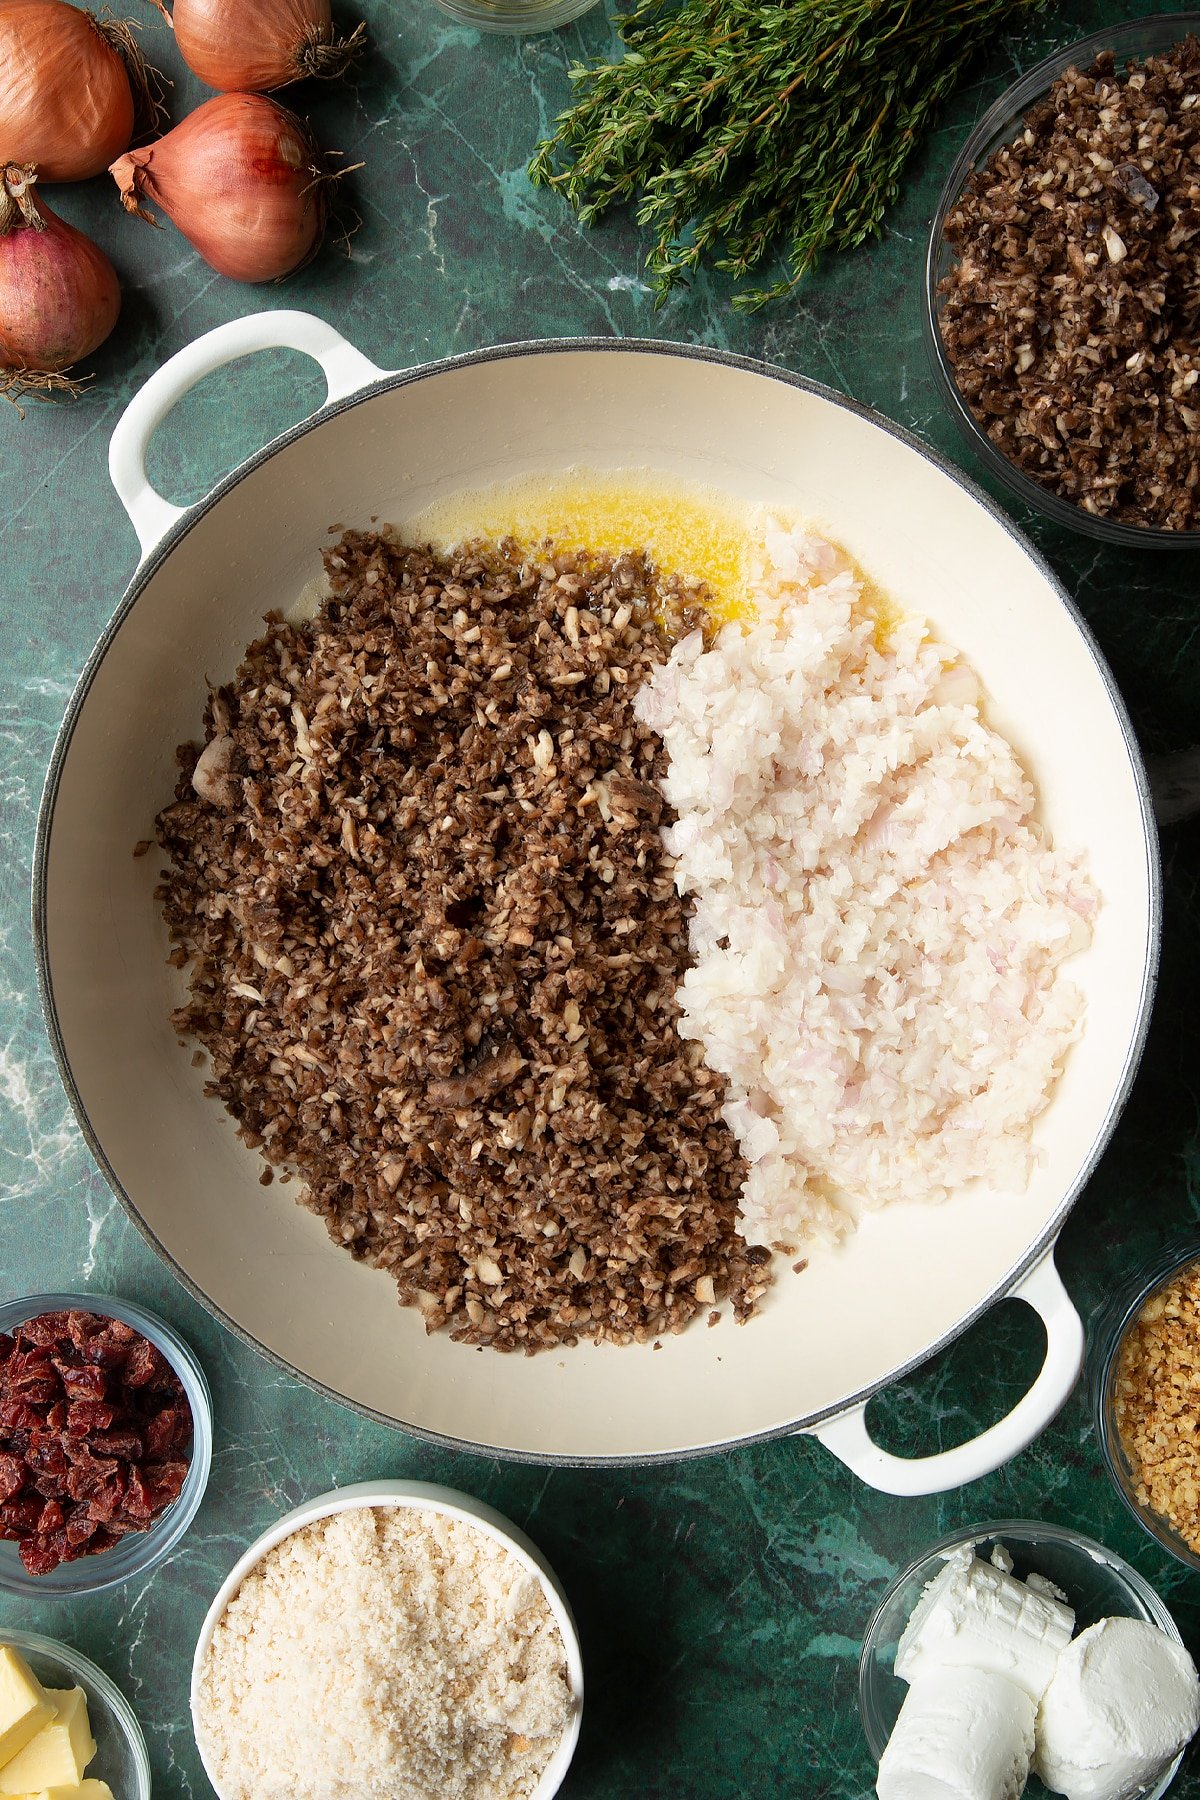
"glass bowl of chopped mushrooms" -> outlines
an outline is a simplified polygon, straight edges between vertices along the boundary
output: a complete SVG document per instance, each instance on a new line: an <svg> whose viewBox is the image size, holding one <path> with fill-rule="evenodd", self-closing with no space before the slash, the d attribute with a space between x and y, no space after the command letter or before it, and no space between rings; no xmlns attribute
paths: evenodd
<svg viewBox="0 0 1200 1800"><path fill-rule="evenodd" d="M206 1488L212 1455L212 1408L206 1377L192 1350L173 1328L138 1304L108 1296L53 1293L0 1302L0 1589L30 1597L66 1597L97 1592L144 1575L167 1557L191 1525Z"/></svg>
<svg viewBox="0 0 1200 1800"><path fill-rule="evenodd" d="M1187 304L1196 237L1184 216L1200 146L1200 12L1149 17L1086 38L1043 60L1008 90L975 126L949 174L934 218L926 258L924 327L935 378L956 422L979 460L1021 501L1065 527L1129 548L1200 548L1200 336Z"/></svg>
<svg viewBox="0 0 1200 1800"><path fill-rule="evenodd" d="M1091 1386L1097 1434L1106 1466L1123 1500L1148 1533L1165 1549L1191 1569L1200 1571L1200 1438L1195 1427L1200 1411L1200 1239L1193 1236L1142 1267L1134 1281L1115 1295L1098 1318Z"/></svg>

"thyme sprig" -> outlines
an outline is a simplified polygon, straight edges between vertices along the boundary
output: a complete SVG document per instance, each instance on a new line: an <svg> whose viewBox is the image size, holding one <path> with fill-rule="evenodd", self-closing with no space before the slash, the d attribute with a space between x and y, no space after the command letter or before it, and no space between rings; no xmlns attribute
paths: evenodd
<svg viewBox="0 0 1200 1800"><path fill-rule="evenodd" d="M529 176L563 194L586 225L623 202L656 234L645 263L658 304L705 261L741 280L781 252L787 271L777 281L738 293L733 305L752 309L791 290L825 248L851 248L878 233L913 152L972 57L1001 29L1037 11L1046 0L640 0L615 20L625 52L620 61L570 69L577 96L533 155Z"/></svg>

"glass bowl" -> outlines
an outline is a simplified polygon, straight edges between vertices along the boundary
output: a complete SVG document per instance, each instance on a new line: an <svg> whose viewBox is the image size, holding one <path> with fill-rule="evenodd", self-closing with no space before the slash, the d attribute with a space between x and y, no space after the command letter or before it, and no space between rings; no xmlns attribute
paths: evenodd
<svg viewBox="0 0 1200 1800"><path fill-rule="evenodd" d="M908 1689L893 1670L898 1641L925 1585L940 1571L947 1553L971 1545L985 1561L998 1542L1012 1555L1015 1576L1022 1579L1032 1572L1040 1572L1062 1588L1076 1612L1076 1632L1106 1616L1130 1617L1151 1622L1179 1644L1183 1641L1170 1613L1153 1588L1115 1552L1068 1528L1041 1522L997 1521L958 1531L942 1539L898 1576L874 1611L864 1637L859 1664L859 1705L864 1732L876 1761L881 1757ZM1135 1800L1159 1800L1174 1778L1186 1752L1180 1752L1156 1784L1139 1792ZM1032 1798L1047 1793L1036 1776L1030 1777L1025 1793Z"/></svg>
<svg viewBox="0 0 1200 1800"><path fill-rule="evenodd" d="M80 1686L85 1692L92 1734L98 1749L85 1774L106 1781L117 1800L151 1800L151 1770L143 1733L130 1703L105 1673L73 1648L36 1634L0 1627L0 1642L16 1649L26 1659L42 1686L60 1689Z"/></svg>
<svg viewBox="0 0 1200 1800"><path fill-rule="evenodd" d="M510 34L530 34L549 30L571 23L597 4L597 0L433 0L443 11L460 23L488 32Z"/></svg>
<svg viewBox="0 0 1200 1800"><path fill-rule="evenodd" d="M1115 1416L1115 1389L1120 1353L1126 1335L1149 1298L1189 1266L1200 1261L1200 1240L1192 1235L1184 1246L1177 1245L1142 1266L1131 1283L1114 1295L1095 1323L1089 1385L1097 1435L1106 1468L1127 1508L1156 1542L1190 1569L1200 1571L1200 1555L1193 1551L1165 1518L1143 1505L1136 1496L1136 1481L1120 1439Z"/></svg>
<svg viewBox="0 0 1200 1800"><path fill-rule="evenodd" d="M18 1324L47 1312L80 1310L124 1321L149 1340L169 1362L182 1383L192 1415L193 1439L189 1467L181 1494L147 1530L125 1535L110 1549L64 1563L45 1575L31 1576L20 1562L16 1543L0 1540L0 1589L32 1597L66 1597L101 1591L147 1573L166 1558L187 1531L198 1509L208 1481L212 1452L212 1406L206 1377L191 1348L170 1326L137 1304L106 1295L50 1293L0 1303L0 1333L11 1333Z"/></svg>
<svg viewBox="0 0 1200 1800"><path fill-rule="evenodd" d="M1086 69L1101 51L1112 51L1119 71L1126 63L1165 51L1200 28L1200 11L1149 17L1095 33L1043 59L998 99L971 132L949 173L934 217L926 254L923 326L925 341L936 384L966 442L985 467L1023 503L1065 527L1126 548L1200 549L1200 530L1180 531L1131 524L1094 515L1056 494L1015 466L992 442L960 392L938 328L939 285L956 260L943 235L946 218L957 201L971 171L985 164L999 148L1015 140L1027 114L1045 95L1058 76L1073 65Z"/></svg>
<svg viewBox="0 0 1200 1800"><path fill-rule="evenodd" d="M341 1512L358 1508L398 1507L441 1513L464 1522L496 1541L536 1578L561 1635L573 1705L570 1719L529 1800L550 1800L559 1790L573 1758L580 1731L584 1693L582 1656L577 1627L565 1593L550 1564L534 1544L507 1518L471 1496L446 1487L415 1481L376 1480L355 1484L318 1496L283 1517L251 1544L217 1592L202 1625L193 1662L190 1693L191 1717L200 1757L218 1800L227 1800L205 1755L204 1731L200 1723L199 1695L202 1672L215 1629L242 1582L272 1549L303 1528Z"/></svg>

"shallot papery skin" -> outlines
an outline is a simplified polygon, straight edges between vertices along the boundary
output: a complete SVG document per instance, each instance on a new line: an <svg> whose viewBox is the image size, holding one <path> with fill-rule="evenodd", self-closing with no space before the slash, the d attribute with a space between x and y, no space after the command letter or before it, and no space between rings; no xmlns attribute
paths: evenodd
<svg viewBox="0 0 1200 1800"><path fill-rule="evenodd" d="M117 276L106 254L85 235L55 215L40 197L35 204L29 191L29 172L8 167L0 184L0 392L15 394L72 385L38 378L56 375L96 349L111 333L120 311L121 299ZM14 189L22 193L20 208L13 197Z"/></svg>
<svg viewBox="0 0 1200 1800"><path fill-rule="evenodd" d="M149 219L142 202L153 202L167 215L210 266L231 279L253 283L280 279L311 258L321 242L327 218L325 191L328 179L320 152L304 123L277 103L259 94L226 94L204 103L157 142L121 156L110 169L127 209Z"/></svg>
<svg viewBox="0 0 1200 1800"><path fill-rule="evenodd" d="M329 0L174 0L172 18L178 46L186 64L209 86L225 92L259 92L278 88L309 76L330 77L342 74L362 44L365 29L360 25L348 38L340 39L335 34Z"/></svg>
<svg viewBox="0 0 1200 1800"><path fill-rule="evenodd" d="M135 105L126 64L93 15L61 0L0 0L0 160L36 165L41 183L83 180L102 173L130 141L134 131Z"/></svg>

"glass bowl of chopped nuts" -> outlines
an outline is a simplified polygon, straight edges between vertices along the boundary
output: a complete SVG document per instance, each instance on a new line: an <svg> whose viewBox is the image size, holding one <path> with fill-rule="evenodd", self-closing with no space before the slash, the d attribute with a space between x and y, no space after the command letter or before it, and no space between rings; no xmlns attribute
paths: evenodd
<svg viewBox="0 0 1200 1800"><path fill-rule="evenodd" d="M193 1352L172 1327L139 1305L107 1296L53 1293L0 1302L0 1589L28 1596L65 1597L101 1591L147 1573L173 1550L193 1520L207 1485L212 1453L212 1407L206 1377Z"/></svg>
<svg viewBox="0 0 1200 1800"><path fill-rule="evenodd" d="M1130 1511L1159 1544L1191 1569L1200 1570L1200 1438L1195 1425L1200 1412L1200 1239L1193 1235L1142 1267L1134 1281L1112 1298L1097 1320L1091 1386L1097 1435L1109 1474Z"/></svg>
<svg viewBox="0 0 1200 1800"><path fill-rule="evenodd" d="M923 319L927 347L939 390L972 451L1014 497L1057 523L1116 545L1175 549L1200 547L1200 345L1186 307L1194 242L1180 226L1190 159L1200 153L1200 115L1193 101L1200 75L1200 12L1144 18L1088 37L1044 59L1002 95L974 128L949 172L932 225L926 259Z"/></svg>

